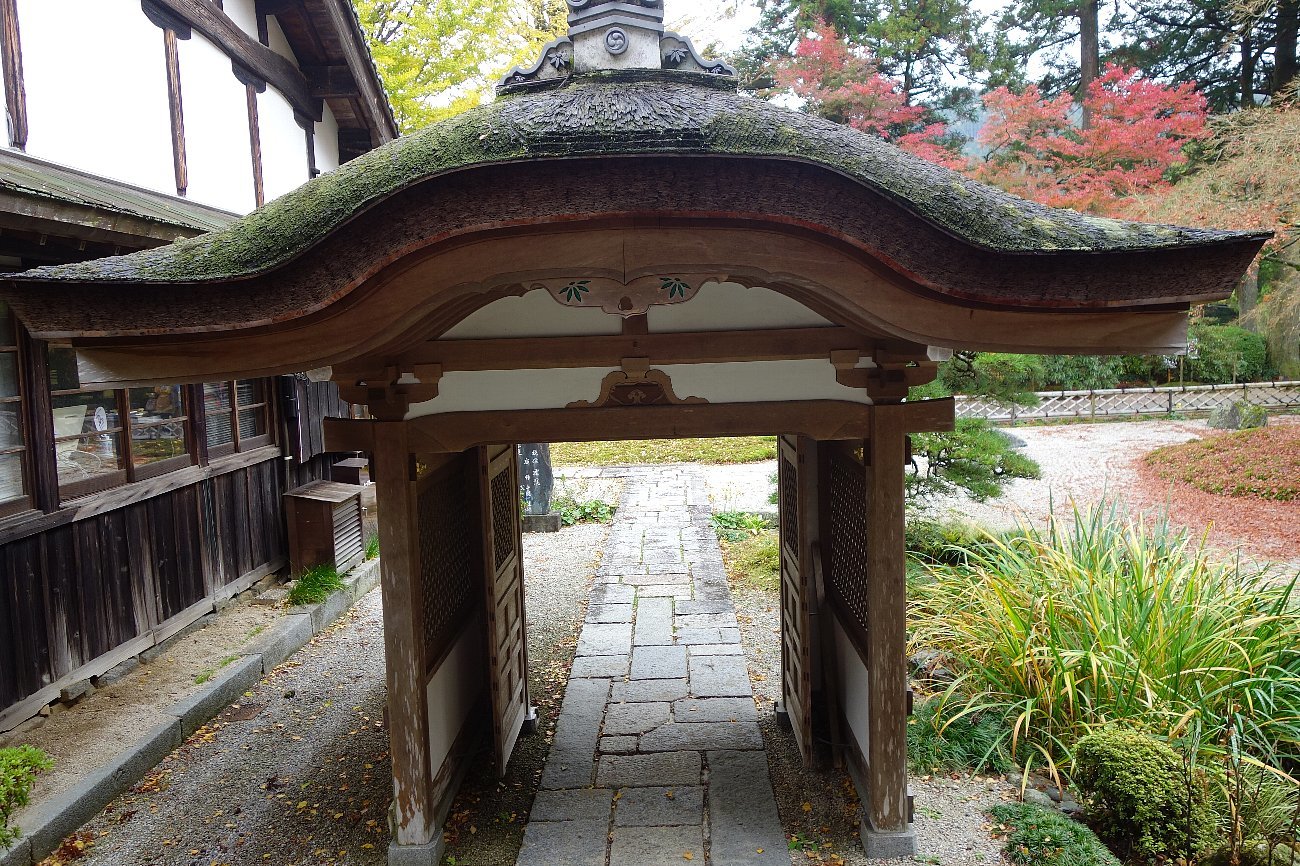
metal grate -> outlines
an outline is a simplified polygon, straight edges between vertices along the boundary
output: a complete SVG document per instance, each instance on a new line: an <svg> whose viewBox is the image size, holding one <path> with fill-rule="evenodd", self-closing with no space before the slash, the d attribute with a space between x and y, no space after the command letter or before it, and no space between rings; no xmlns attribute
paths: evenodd
<svg viewBox="0 0 1300 866"><path fill-rule="evenodd" d="M831 461L829 508L831 531L830 569L827 576L828 588L838 600L844 612L854 618L864 632L868 626L867 609L867 529L866 480L863 466L847 454L836 453Z"/></svg>
<svg viewBox="0 0 1300 866"><path fill-rule="evenodd" d="M507 467L491 479L490 488L492 516L494 568L499 569L515 552L516 536L514 520L519 508L517 494L511 471Z"/></svg>
<svg viewBox="0 0 1300 866"><path fill-rule="evenodd" d="M796 556L799 550L798 537L798 477L796 468L783 453L779 466L778 486L780 495L780 509L779 518L783 546Z"/></svg>
<svg viewBox="0 0 1300 866"><path fill-rule="evenodd" d="M418 525L426 653L430 662L435 661L459 629L475 596L474 546L478 537L469 506L474 502L464 471L451 471L421 492L418 498Z"/></svg>

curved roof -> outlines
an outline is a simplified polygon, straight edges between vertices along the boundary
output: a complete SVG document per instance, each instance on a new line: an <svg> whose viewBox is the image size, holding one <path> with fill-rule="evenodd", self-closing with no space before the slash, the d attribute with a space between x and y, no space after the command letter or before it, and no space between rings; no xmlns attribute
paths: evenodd
<svg viewBox="0 0 1300 866"><path fill-rule="evenodd" d="M33 270L12 279L56 283L197 283L229 281L267 273L305 253L353 217L401 191L432 178L465 168L558 158L676 154L786 158L826 167L874 191L966 246L998 254L1126 253L1224 246L1257 246L1270 235L1265 232L1231 232L1123 222L1031 203L910 155L882 140L841 125L738 93L733 81L716 76L675 71L607 71L573 76L556 86L511 95L395 141L310 182L222 230L157 249L95 261Z"/></svg>

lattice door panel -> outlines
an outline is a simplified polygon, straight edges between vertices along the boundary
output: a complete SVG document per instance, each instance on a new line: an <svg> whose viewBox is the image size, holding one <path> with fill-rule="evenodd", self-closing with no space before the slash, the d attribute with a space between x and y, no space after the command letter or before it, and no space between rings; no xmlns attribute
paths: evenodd
<svg viewBox="0 0 1300 866"><path fill-rule="evenodd" d="M815 465L805 467L796 436L782 436L779 441L778 495L780 549L783 699L800 752L806 765L813 763L813 741L812 654L815 643L811 621L811 611L815 601L812 584L811 545L808 529L807 497L803 495L808 479L802 476L805 471L816 473Z"/></svg>
<svg viewBox="0 0 1300 866"><path fill-rule="evenodd" d="M528 711L526 624L521 548L522 542L518 495L518 471L516 449L512 446L486 446L478 449L480 470L480 500L483 525L483 560L488 614L492 708L496 767L499 777L503 775Z"/></svg>

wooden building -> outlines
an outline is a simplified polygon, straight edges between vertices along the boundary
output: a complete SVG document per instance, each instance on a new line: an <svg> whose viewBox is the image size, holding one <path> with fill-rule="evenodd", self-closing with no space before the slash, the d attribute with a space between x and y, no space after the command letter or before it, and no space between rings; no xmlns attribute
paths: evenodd
<svg viewBox="0 0 1300 866"><path fill-rule="evenodd" d="M62 686L97 674L157 643L287 562L282 491L330 471L319 427L323 417L347 412L334 386L300 377L240 377L117 389L83 380L68 342L36 337L0 305L0 730L8 730L57 696ZM396 136L394 123L348 0L224 0L0 0L0 57L5 87L8 147L0 150L0 267L12 272L153 248L223 228L257 206ZM151 329L155 312L141 310L136 325Z"/></svg>
<svg viewBox="0 0 1300 866"><path fill-rule="evenodd" d="M442 822L467 757L487 730L497 766L504 768L528 709L515 442L779 434L784 698L804 758L819 761L818 740L838 742L864 798L863 841L871 855L898 855L912 846L905 768L906 683L903 475L910 433L951 427L951 401L906 401L908 388L933 378L936 359L952 348L1053 353L1176 353L1184 346L1188 305L1228 295L1265 236L1125 223L1036 206L912 157L873 137L739 94L729 67L700 57L686 39L664 31L661 1L570 0L570 37L549 45L535 66L508 75L496 102L379 148L219 232L159 249L15 276L2 292L36 339L72 341L83 380L107 387L237 379L326 367L348 401L367 405L373 419L326 421L330 447L372 453L379 487L390 730L395 790L391 863L437 863Z"/></svg>

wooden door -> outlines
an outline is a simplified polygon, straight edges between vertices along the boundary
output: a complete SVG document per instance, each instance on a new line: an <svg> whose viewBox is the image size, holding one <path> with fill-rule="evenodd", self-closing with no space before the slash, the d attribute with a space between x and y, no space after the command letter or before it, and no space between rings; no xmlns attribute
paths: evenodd
<svg viewBox="0 0 1300 866"><path fill-rule="evenodd" d="M491 703L497 774L502 777L528 711L526 632L522 559L522 545L516 449L512 445L498 446L479 447L481 517L483 528L483 556L488 628Z"/></svg>
<svg viewBox="0 0 1300 866"><path fill-rule="evenodd" d="M816 598L813 578L812 545L816 503L815 482L817 471L815 443L792 436L781 436L779 442L778 490L781 588L781 620L783 699L798 747L806 766L814 763L813 722L813 691L816 639L813 633Z"/></svg>

